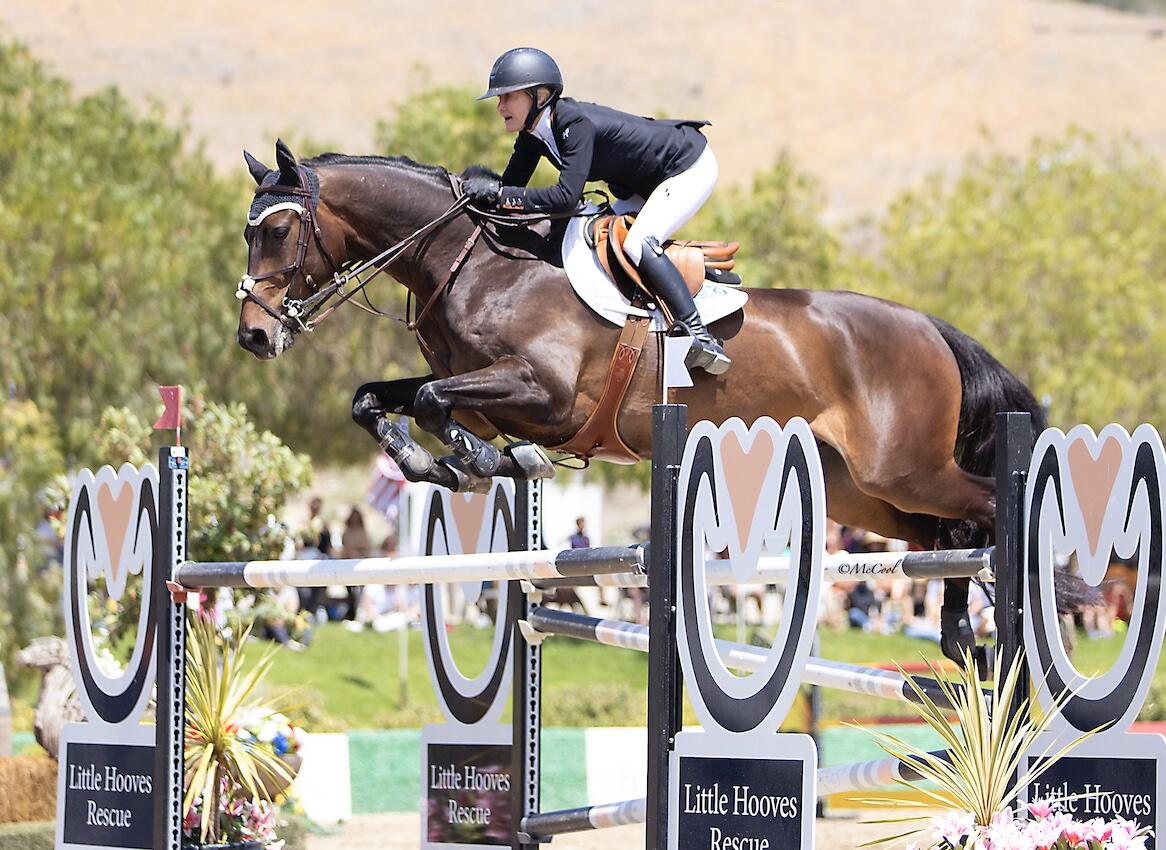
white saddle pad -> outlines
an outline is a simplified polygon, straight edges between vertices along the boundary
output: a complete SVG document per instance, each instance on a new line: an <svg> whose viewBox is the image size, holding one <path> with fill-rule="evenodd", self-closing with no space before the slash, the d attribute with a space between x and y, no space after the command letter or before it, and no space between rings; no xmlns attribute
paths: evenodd
<svg viewBox="0 0 1166 850"><path fill-rule="evenodd" d="M615 285L599 262L593 249L588 246L584 236L587 218L577 217L569 220L563 240L562 253L564 268L577 295L597 315L617 326L623 326L628 315L652 316L651 332L662 332L668 329L663 314L659 310L647 311L633 307ZM748 299L748 293L737 287L706 282L694 300L704 324L709 324L740 309Z"/></svg>

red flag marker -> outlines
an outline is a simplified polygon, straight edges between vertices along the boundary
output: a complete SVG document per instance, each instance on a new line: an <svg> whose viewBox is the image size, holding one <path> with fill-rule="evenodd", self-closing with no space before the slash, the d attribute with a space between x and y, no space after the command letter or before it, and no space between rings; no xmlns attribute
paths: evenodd
<svg viewBox="0 0 1166 850"><path fill-rule="evenodd" d="M176 434L176 445L180 445L181 425L181 386L159 386L158 391L164 403L163 413L153 426L155 430L174 430Z"/></svg>

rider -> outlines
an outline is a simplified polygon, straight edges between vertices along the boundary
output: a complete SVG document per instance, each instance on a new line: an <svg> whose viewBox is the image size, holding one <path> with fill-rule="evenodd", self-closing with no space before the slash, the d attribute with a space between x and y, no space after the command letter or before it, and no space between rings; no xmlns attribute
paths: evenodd
<svg viewBox="0 0 1166 850"><path fill-rule="evenodd" d="M476 205L526 212L561 213L575 210L588 180L605 180L620 199L638 195L644 203L625 240L622 248L675 319L694 338L685 362L715 375L723 373L731 364L720 343L704 326L682 276L662 250L662 243L691 217L709 197L717 177L717 162L699 128L709 122L658 120L631 115L603 106L562 97L563 82L559 67L547 53L533 48L515 48L499 56L490 73L487 91L478 100L498 96L498 109L507 130L517 133L513 154L501 178L478 166L466 170L462 189ZM561 172L558 184L547 188L525 188L543 155Z"/></svg>

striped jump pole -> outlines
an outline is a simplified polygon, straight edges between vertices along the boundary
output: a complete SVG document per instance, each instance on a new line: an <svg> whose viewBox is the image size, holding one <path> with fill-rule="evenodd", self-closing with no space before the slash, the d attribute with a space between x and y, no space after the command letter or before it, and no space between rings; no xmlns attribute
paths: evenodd
<svg viewBox="0 0 1166 850"><path fill-rule="evenodd" d="M823 557L823 581L830 583L884 578L922 581L947 578L974 578L989 582L994 581L994 548L983 548L920 552L826 553ZM741 580L733 574L730 559L710 559L705 562L706 583L712 585L761 584L786 584L790 573L791 559L782 555L759 558L756 570ZM648 587L648 575L642 572L596 574L572 578L539 580L534 582L540 589L550 589L557 586Z"/></svg>
<svg viewBox="0 0 1166 850"><path fill-rule="evenodd" d="M610 573L641 573L645 570L643 547L600 547L591 549L545 550L449 555L425 555L384 558L227 562L184 562L175 571L174 581L187 588L223 587L244 588L315 587L333 585L385 585L418 583L435 584L459 582L552 579L575 579Z"/></svg>
<svg viewBox="0 0 1166 850"><path fill-rule="evenodd" d="M646 800L642 798L631 800L529 815L522 820L523 833L543 839L558 835L646 822L647 813ZM894 758L886 758L847 765L817 769L817 794L819 798L845 792L872 791L900 781L909 782L919 781L925 778L909 764ZM944 755L941 751L931 755Z"/></svg>
<svg viewBox="0 0 1166 850"><path fill-rule="evenodd" d="M953 708L937 682L932 678L906 676L898 672L860 666L811 656L805 666L803 683L889 699L917 703L922 701L911 686L912 682L930 699L941 708ZM523 632L529 637L532 631L544 635L554 634L642 652L649 652L649 627L616 620L594 618L572 612L538 607L529 614ZM716 648L727 667L746 672L753 672L761 668L767 657L760 648L717 639Z"/></svg>

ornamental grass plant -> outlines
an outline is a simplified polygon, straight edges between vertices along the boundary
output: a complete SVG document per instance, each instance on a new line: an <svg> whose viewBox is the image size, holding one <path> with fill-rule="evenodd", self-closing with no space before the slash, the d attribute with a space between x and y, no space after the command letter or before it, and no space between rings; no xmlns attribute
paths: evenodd
<svg viewBox="0 0 1166 850"><path fill-rule="evenodd" d="M248 663L245 652L251 629L220 635L208 617L193 617L187 635L185 779L186 786L182 809L188 814L198 810L197 832L202 843L216 843L231 830L223 828L222 818L213 816L225 810L243 809L241 801L271 801L271 795L264 781L264 776L293 781L289 768L270 745L251 734L240 734L246 718L272 713L275 709L262 703L258 691L273 662L276 647L269 647L253 665Z"/></svg>
<svg viewBox="0 0 1166 850"><path fill-rule="evenodd" d="M1054 811L1059 800L1046 801L1027 812L1034 819L1022 822L1018 817L1020 793L1078 744L1100 730L1086 731L1068 742L1046 750L1032 766L1021 771L1027 753L1033 751L1039 737L1048 731L1071 692L1061 695L1046 712L1036 711L1027 697L1016 702L1017 710L1007 711L1016 698L1024 659L1019 654L1007 670L997 669L989 688L982 688L969 656L953 680L947 680L936 665L927 662L949 708L942 707L899 668L914 693L920 718L943 740L945 752L931 753L890 734L867 729L884 751L913 769L938 788L925 787L900 780L896 783L915 792L912 800L879 798L866 801L887 809L924 809L926 813L871 820L879 824L918 824L911 829L863 844L871 847L909 838L924 850L1029 850L1051 846L1061 850L1102 850L1140 847L1146 833L1127 821L1076 823Z"/></svg>

